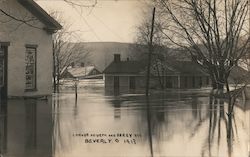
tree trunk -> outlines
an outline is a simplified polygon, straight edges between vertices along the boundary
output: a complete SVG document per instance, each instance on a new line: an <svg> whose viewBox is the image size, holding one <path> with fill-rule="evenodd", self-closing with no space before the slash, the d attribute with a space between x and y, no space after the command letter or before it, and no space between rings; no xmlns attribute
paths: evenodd
<svg viewBox="0 0 250 157"><path fill-rule="evenodd" d="M217 89L217 84L215 79L213 79L215 78L211 76L210 79L211 79L212 89Z"/></svg>
<svg viewBox="0 0 250 157"><path fill-rule="evenodd" d="M55 54L56 56L55 51L55 45L53 40L53 92L56 93L56 57Z"/></svg>
<svg viewBox="0 0 250 157"><path fill-rule="evenodd" d="M56 89L57 93L61 92L59 91L60 81L60 76L59 65L57 65L57 78L55 79L57 79L56 83L57 81L56 85Z"/></svg>
<svg viewBox="0 0 250 157"><path fill-rule="evenodd" d="M57 85L56 80L56 68L54 56L53 57L53 90L55 94L56 92L56 88L57 86L56 83Z"/></svg>
<svg viewBox="0 0 250 157"><path fill-rule="evenodd" d="M54 71L53 73L53 90L55 94L56 92L56 75Z"/></svg>

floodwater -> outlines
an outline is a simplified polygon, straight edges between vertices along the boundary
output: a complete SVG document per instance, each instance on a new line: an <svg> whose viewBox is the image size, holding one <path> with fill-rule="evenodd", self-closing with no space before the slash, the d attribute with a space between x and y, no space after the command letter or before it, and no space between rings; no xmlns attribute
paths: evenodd
<svg viewBox="0 0 250 157"><path fill-rule="evenodd" d="M194 91L176 92L152 93L148 100L141 94L131 94L115 96L105 94L103 86L99 84L98 86L91 86L78 89L77 99L75 99L74 89L64 89L62 93L58 95L54 95L52 99L44 100L35 100L31 99L23 100L9 100L7 105L1 105L0 120L0 156L13 157L27 156L34 157L46 157L50 156L57 157L250 157L250 102L243 102L239 100L234 108L234 115L228 116L228 107L227 102L211 97L207 94Z"/></svg>

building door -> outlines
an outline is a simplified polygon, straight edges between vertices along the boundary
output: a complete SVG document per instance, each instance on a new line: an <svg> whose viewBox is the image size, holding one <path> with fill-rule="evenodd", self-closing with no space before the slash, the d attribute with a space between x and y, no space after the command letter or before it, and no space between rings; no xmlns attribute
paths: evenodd
<svg viewBox="0 0 250 157"><path fill-rule="evenodd" d="M119 94L119 85L120 87L119 82L119 76L114 76L114 92L115 94Z"/></svg>
<svg viewBox="0 0 250 157"><path fill-rule="evenodd" d="M192 78L192 87L195 88L196 88L196 84L195 77L194 75Z"/></svg>
<svg viewBox="0 0 250 157"><path fill-rule="evenodd" d="M173 88L173 85L172 76L167 76L166 79L166 88Z"/></svg>
<svg viewBox="0 0 250 157"><path fill-rule="evenodd" d="M129 89L134 90L135 90L136 83L135 82L135 77L134 76L130 76L129 79Z"/></svg>
<svg viewBox="0 0 250 157"><path fill-rule="evenodd" d="M0 104L1 102L1 101L6 100L7 96L7 46L0 46Z"/></svg>

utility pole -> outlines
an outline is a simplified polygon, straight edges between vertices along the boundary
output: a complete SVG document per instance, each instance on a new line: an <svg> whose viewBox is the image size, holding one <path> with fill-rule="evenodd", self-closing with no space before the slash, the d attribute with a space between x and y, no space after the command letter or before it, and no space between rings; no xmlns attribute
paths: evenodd
<svg viewBox="0 0 250 157"><path fill-rule="evenodd" d="M149 100L149 92L150 76L151 59L151 58L153 51L153 36L154 28L155 12L155 6L153 9L152 23L151 28L150 41L148 45L149 46L148 61L147 69L146 84L146 96L147 110L147 114L148 130L149 142L151 157L155 156L153 154L153 143L152 138L151 121L151 110Z"/></svg>
<svg viewBox="0 0 250 157"><path fill-rule="evenodd" d="M150 76L150 74L151 60L152 56L151 58L153 51L153 35L154 29L155 13L155 6L153 9L152 23L151 28L150 41L148 46L149 46L148 62L147 69L146 84L146 95L148 98L149 92Z"/></svg>
<svg viewBox="0 0 250 157"><path fill-rule="evenodd" d="M248 2L248 25L249 23L248 29L249 33L248 31L248 38L250 38L250 0L246 1ZM247 69L249 73L250 70L250 60L249 62L250 58L250 52L249 53L248 51L248 53L246 57ZM250 155L248 156L250 157ZM249 52L250 51L250 50L249 51L248 49Z"/></svg>

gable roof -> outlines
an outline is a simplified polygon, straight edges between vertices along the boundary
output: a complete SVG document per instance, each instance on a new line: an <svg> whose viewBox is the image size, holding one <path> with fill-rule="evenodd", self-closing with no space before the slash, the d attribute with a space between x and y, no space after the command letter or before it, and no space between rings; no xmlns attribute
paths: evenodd
<svg viewBox="0 0 250 157"><path fill-rule="evenodd" d="M53 18L43 9L35 2L32 0L17 0L20 4L33 14L35 16L44 24L46 25L46 28L43 28L47 31L52 33L56 30L59 30L63 27Z"/></svg>
<svg viewBox="0 0 250 157"><path fill-rule="evenodd" d="M90 74L93 70L97 70L99 72L95 67L96 66L88 66L84 67L80 67L70 68L66 70L74 77L82 77L90 75Z"/></svg>

